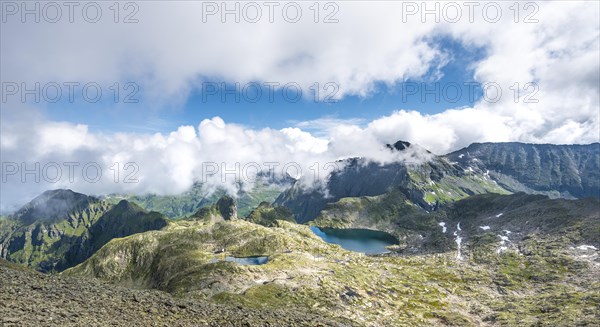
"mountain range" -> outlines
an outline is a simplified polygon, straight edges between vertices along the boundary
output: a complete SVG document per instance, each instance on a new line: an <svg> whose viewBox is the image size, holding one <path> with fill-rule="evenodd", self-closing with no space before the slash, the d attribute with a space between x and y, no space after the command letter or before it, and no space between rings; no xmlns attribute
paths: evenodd
<svg viewBox="0 0 600 327"><path fill-rule="evenodd" d="M320 187L310 187L294 180L276 184L260 183L249 191L228 195L223 192L208 193L201 183L180 196L132 195L89 196L68 190L48 190L11 215L0 218L0 257L22 266L0 262L1 279L19 269L28 270L23 276L35 276L27 268L54 274L64 283L90 283L82 289L94 289L98 279L123 292L130 289L157 290L181 299L188 299L227 310L236 307L271 319L272 312L290 312L289 318L299 325L314 325L316 315L327 326L419 326L426 325L479 326L514 325L593 326L597 321L597 309L600 304L600 143L581 145L549 145L514 143L478 143L440 157L410 142L400 141L385 147L397 160L379 163L362 158L345 159ZM361 230L384 232L396 241L385 252L369 256L325 240L314 230L353 231L354 242L362 242ZM168 215L150 209L165 208ZM236 326L236 316L226 316ZM27 277L27 283L38 283L31 277ZM19 289L28 297L30 289Z"/></svg>
<svg viewBox="0 0 600 327"><path fill-rule="evenodd" d="M571 198L592 197L600 198L600 143L585 145L546 145L515 143L496 143L476 144L443 156L436 156L426 150L403 141L399 141L393 145L387 145L390 151L406 152L412 151L409 156L401 161L380 164L363 158L354 158L345 160L340 170L333 172L326 183L325 190L305 188L299 184L294 185L279 196L274 203L290 208L300 224L315 219L326 205L347 197L374 196L383 194L394 188L399 190L409 201L426 210L434 210L439 206L477 194L493 193L506 194L517 192L547 195L554 198L559 197ZM429 160L414 159L415 153L424 156L430 155Z"/></svg>

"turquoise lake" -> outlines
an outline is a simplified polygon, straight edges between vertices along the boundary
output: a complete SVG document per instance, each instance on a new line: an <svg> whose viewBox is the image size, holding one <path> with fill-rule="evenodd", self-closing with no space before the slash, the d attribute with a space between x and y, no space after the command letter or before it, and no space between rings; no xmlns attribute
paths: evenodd
<svg viewBox="0 0 600 327"><path fill-rule="evenodd" d="M325 228L321 229L312 225L310 230L326 242L340 245L343 248L350 251L358 252L368 254L380 254L390 252L385 248L388 246L398 244L398 240L393 236L385 232L363 229L345 229Z"/></svg>

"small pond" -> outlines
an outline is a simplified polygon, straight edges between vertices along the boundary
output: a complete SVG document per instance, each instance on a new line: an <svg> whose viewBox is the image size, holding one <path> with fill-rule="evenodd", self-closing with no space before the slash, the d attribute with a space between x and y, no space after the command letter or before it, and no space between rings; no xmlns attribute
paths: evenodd
<svg viewBox="0 0 600 327"><path fill-rule="evenodd" d="M390 234L384 232L365 229L347 229L325 228L321 229L312 225L310 230L326 242L340 245L343 248L350 251L358 252L368 254L380 254L390 252L385 248L388 246L398 244L398 240Z"/></svg>
<svg viewBox="0 0 600 327"><path fill-rule="evenodd" d="M261 265L265 264L269 261L269 257L267 256L244 257L237 257L227 256L223 258L220 257L211 259L210 263L216 263L214 262L224 261L233 262L242 265Z"/></svg>

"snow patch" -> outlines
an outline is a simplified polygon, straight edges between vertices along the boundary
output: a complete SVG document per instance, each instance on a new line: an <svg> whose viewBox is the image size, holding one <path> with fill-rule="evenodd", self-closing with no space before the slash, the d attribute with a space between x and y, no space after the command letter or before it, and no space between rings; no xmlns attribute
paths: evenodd
<svg viewBox="0 0 600 327"><path fill-rule="evenodd" d="M594 246L590 245L581 245L577 247L577 249L586 251L587 250L596 250L598 249Z"/></svg>
<svg viewBox="0 0 600 327"><path fill-rule="evenodd" d="M483 174L484 179L488 180L490 178L489 174L489 170L485 170L487 171Z"/></svg>
<svg viewBox="0 0 600 327"><path fill-rule="evenodd" d="M490 228L490 226L481 226L479 227L483 230L489 230Z"/></svg>
<svg viewBox="0 0 600 327"><path fill-rule="evenodd" d="M447 229L446 225L445 227L445 222L440 222L438 225L442 227L442 232L445 233L446 233Z"/></svg>
<svg viewBox="0 0 600 327"><path fill-rule="evenodd" d="M497 250L497 254L499 254L505 252L508 248L509 247L505 246L507 242L510 242L508 236L500 235L496 235L501 239L500 243L500 247Z"/></svg>
<svg viewBox="0 0 600 327"><path fill-rule="evenodd" d="M496 218L498 218L502 216L503 214L504 213L500 213L496 215Z"/></svg>
<svg viewBox="0 0 600 327"><path fill-rule="evenodd" d="M464 157L464 154L461 154L457 157L461 159Z"/></svg>
<svg viewBox="0 0 600 327"><path fill-rule="evenodd" d="M457 250L457 258L458 260L462 260L461 249L461 247L462 237L458 236L455 239L455 241L457 245L458 249Z"/></svg>
<svg viewBox="0 0 600 327"><path fill-rule="evenodd" d="M453 235L455 236L455 241L457 245L457 254L456 258L459 260L462 260L463 258L461 254L461 248L462 238L459 234L459 231L461 231L460 225L460 221L457 225L457 231L455 231Z"/></svg>

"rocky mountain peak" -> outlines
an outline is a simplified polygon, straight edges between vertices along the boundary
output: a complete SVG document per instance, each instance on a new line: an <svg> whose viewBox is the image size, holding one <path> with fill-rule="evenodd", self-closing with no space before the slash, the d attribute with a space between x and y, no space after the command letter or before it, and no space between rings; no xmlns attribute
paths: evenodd
<svg viewBox="0 0 600 327"><path fill-rule="evenodd" d="M145 212L145 210L136 204L132 202L126 200L122 200L118 202L118 203L113 209L113 210L117 210L122 213L128 212L132 213L141 212Z"/></svg>
<svg viewBox="0 0 600 327"><path fill-rule="evenodd" d="M218 211L225 220L230 220L237 219L237 207L236 203L234 199L226 195L223 195L218 201L216 205Z"/></svg>
<svg viewBox="0 0 600 327"><path fill-rule="evenodd" d="M30 224L38 220L51 221L65 218L72 212L85 207L91 203L100 202L97 198L78 193L68 189L59 189L55 190L50 190L43 193L25 205L13 215L16 219L26 224Z"/></svg>
<svg viewBox="0 0 600 327"><path fill-rule="evenodd" d="M386 144L386 147L393 151L395 150L400 151L407 149L413 145L409 142L400 140L398 141L392 145L390 144Z"/></svg>

